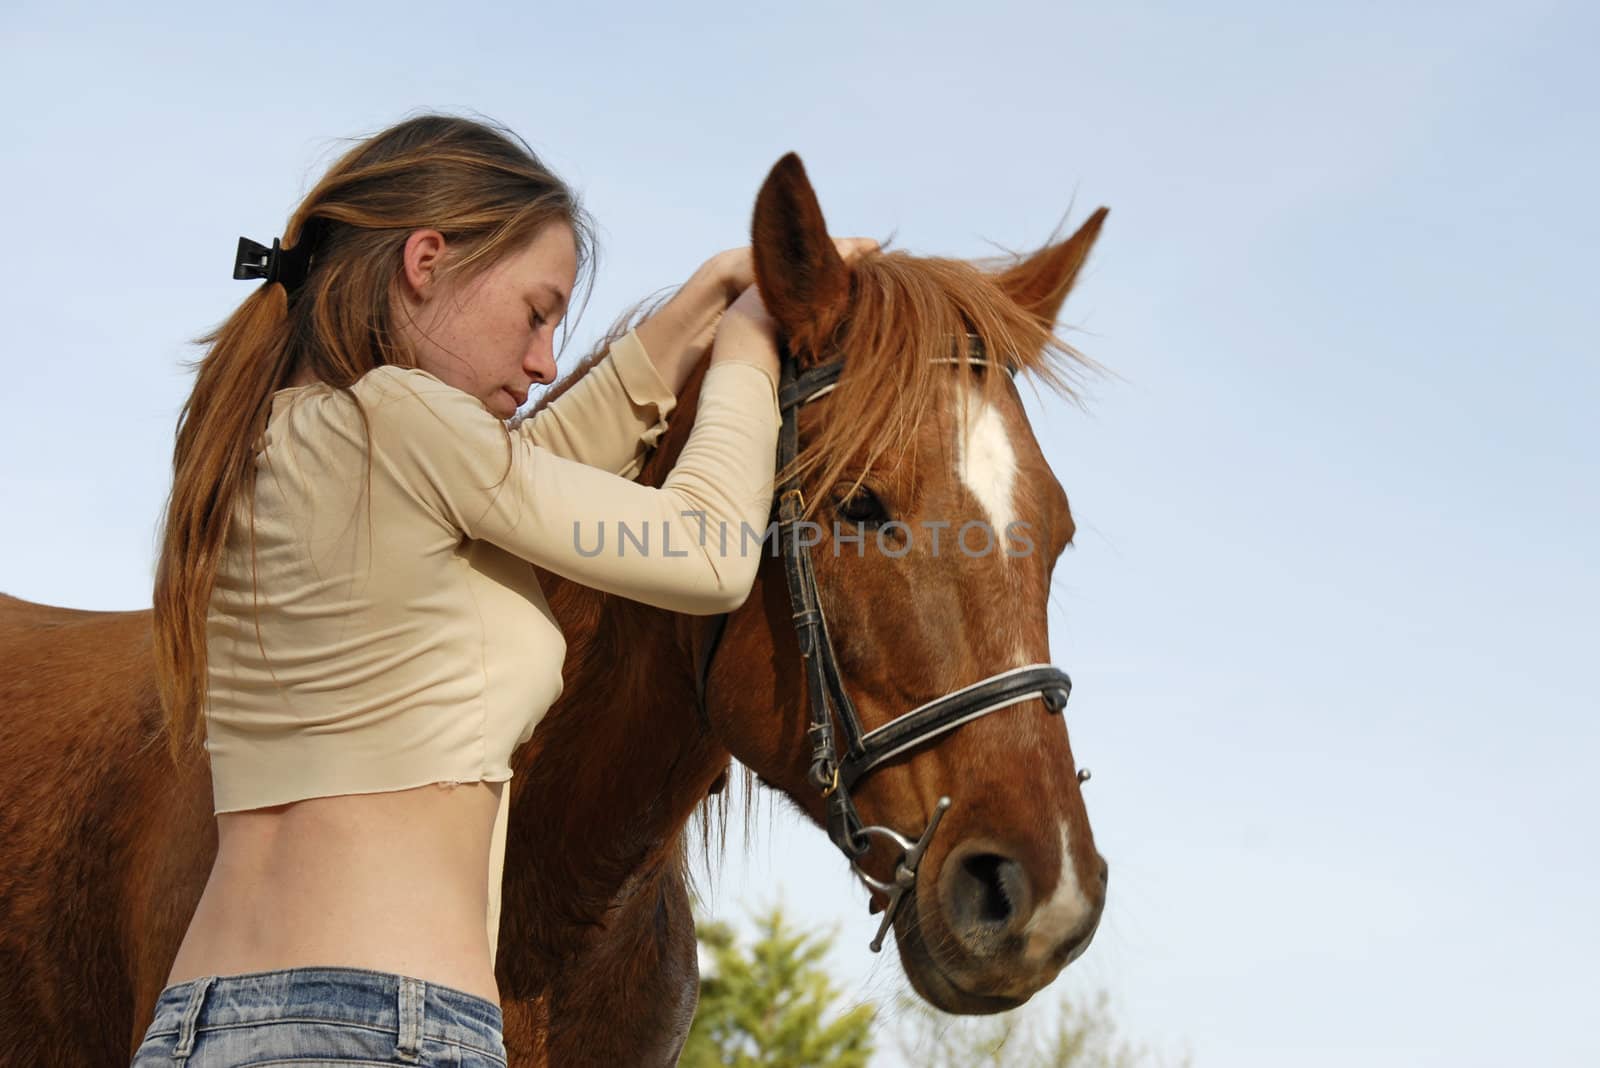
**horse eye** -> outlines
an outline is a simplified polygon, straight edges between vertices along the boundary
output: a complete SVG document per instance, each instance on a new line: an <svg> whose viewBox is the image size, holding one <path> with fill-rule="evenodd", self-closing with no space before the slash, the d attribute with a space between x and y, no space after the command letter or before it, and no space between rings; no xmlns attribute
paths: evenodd
<svg viewBox="0 0 1600 1068"><path fill-rule="evenodd" d="M861 486L852 495L837 502L836 510L840 517L848 522L862 524L880 524L888 521L888 514L880 500L871 490Z"/></svg>

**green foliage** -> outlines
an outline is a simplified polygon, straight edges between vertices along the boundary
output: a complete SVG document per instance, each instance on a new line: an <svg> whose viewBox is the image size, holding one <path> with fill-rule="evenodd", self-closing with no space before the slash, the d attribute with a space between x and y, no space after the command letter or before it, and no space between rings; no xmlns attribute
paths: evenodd
<svg viewBox="0 0 1600 1068"><path fill-rule="evenodd" d="M699 1007L678 1065L684 1068L867 1068L873 1049L870 1036L877 1009L869 1003L835 1011L840 994L821 963L832 943L832 936L804 934L787 926L779 906L757 917L758 937L748 948L740 945L731 927L723 923L700 923L696 934L714 963L701 978Z"/></svg>
<svg viewBox="0 0 1600 1068"><path fill-rule="evenodd" d="M909 994L902 994L886 1019L871 1002L840 1010L841 993L823 967L833 936L801 933L787 925L780 906L756 917L755 941L743 946L728 923L699 922L696 935L711 962L701 979L699 1007L679 1063L680 1068L869 1068L874 1051L873 1032L893 1040L896 1064L932 1068L1160 1068L1170 1062L1120 1038L1106 993L1081 1002L1058 999L1052 1005L1040 996L1020 1010L991 1016L961 1017L946 1015Z"/></svg>
<svg viewBox="0 0 1600 1068"><path fill-rule="evenodd" d="M900 1014L895 1029L895 1043L905 1063L932 1068L1137 1068L1160 1065L1150 1052L1119 1039L1107 996L1103 991L1091 1002L1082 1005L1060 998L1052 1009L1033 1007L993 1016L955 1017L938 1012L919 999L903 994L899 1002Z"/></svg>

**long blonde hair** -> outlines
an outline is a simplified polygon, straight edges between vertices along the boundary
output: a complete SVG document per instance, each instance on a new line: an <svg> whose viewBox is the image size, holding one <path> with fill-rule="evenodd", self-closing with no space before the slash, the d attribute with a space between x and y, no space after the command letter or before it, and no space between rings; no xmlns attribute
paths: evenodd
<svg viewBox="0 0 1600 1068"><path fill-rule="evenodd" d="M180 411L173 459L174 480L166 511L154 585L153 630L157 680L171 754L176 761L205 738L208 608L234 508L241 499L254 500L256 446L267 422L273 394L304 369L321 382L346 392L362 375L380 365L416 366L395 323L391 294L408 236L418 228L437 228L456 252L440 270L466 283L557 220L573 228L582 276L593 262L593 224L570 188L547 168L522 139L498 124L453 116L423 113L362 140L335 162L293 213L283 235L284 248L310 250L309 272L292 293L279 282L263 283L218 327L195 341L208 351L188 366L198 371L193 390Z"/></svg>

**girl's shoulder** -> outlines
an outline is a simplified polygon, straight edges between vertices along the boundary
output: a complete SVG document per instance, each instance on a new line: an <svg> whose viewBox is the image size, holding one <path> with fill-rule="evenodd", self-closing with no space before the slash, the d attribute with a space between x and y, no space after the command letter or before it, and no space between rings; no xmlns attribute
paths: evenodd
<svg viewBox="0 0 1600 1068"><path fill-rule="evenodd" d="M428 438L442 435L456 441L483 436L494 438L505 436L505 424L473 396L421 369L384 365L368 371L344 390L321 382L279 390L273 395L268 423L270 429L292 423L298 435L315 436L319 429L342 437L361 424L382 440Z"/></svg>
<svg viewBox="0 0 1600 1068"><path fill-rule="evenodd" d="M454 437L485 435L502 438L505 433L504 423L477 398L421 369L384 365L366 372L351 388L370 420L412 438L431 430L447 432Z"/></svg>
<svg viewBox="0 0 1600 1068"><path fill-rule="evenodd" d="M432 374L419 368L408 368L391 365L382 365L366 372L350 388L359 398L389 401L399 398L455 394L470 402L477 403L469 395L443 381Z"/></svg>

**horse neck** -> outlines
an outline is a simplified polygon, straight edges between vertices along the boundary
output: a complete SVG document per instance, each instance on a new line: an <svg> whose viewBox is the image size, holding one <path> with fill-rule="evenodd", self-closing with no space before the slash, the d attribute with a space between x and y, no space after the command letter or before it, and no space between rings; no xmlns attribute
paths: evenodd
<svg viewBox="0 0 1600 1068"><path fill-rule="evenodd" d="M693 685L675 617L561 581L546 596L568 636L568 673L562 694L519 757L509 817L503 902L509 920L529 943L554 947L583 932L661 872L678 872L682 831L729 757L718 741L702 729L695 712ZM593 620L593 626L566 626L568 621Z"/></svg>
<svg viewBox="0 0 1600 1068"><path fill-rule="evenodd" d="M654 875L679 871L683 829L730 758L726 749L705 730L697 715L689 635L697 621L587 588L540 569L540 584L568 643L563 693L518 756L508 823L503 911L524 936L548 947L561 929L583 931ZM639 481L658 485L676 459L692 425L703 365L680 394L680 410Z"/></svg>

